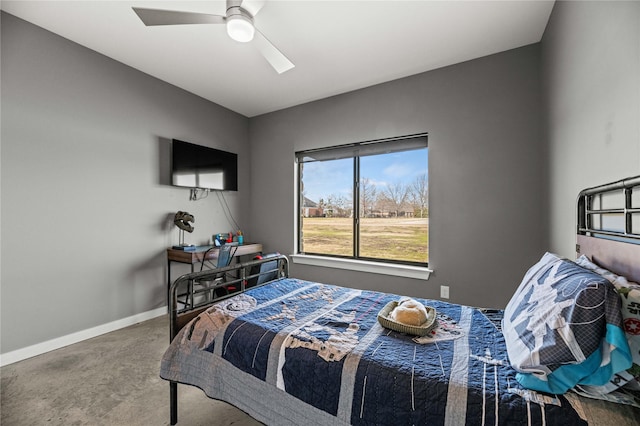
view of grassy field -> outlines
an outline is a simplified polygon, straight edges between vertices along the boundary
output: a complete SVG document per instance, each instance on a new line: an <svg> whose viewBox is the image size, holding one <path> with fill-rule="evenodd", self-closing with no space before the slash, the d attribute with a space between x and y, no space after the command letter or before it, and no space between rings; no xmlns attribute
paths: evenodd
<svg viewBox="0 0 640 426"><path fill-rule="evenodd" d="M360 228L360 256L373 258L428 263L428 218L362 218ZM309 253L342 255L349 256L353 255L353 218L308 218L304 217L302 224L304 252Z"/></svg>

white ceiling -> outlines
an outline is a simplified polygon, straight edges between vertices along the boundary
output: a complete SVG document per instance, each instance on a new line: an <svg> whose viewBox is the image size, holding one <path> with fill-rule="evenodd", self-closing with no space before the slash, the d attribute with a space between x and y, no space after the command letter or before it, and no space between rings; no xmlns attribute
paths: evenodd
<svg viewBox="0 0 640 426"><path fill-rule="evenodd" d="M3 1L0 6L3 10L98 52L246 116L250 117L507 50L540 41L553 7L553 1L540 0L488 1L312 1L308 0L268 1L255 18L255 26L297 66L291 70L278 75L251 43L244 44L233 41L227 35L224 25L192 25L145 27L132 10L131 6L225 15L225 1L59 1Z"/></svg>

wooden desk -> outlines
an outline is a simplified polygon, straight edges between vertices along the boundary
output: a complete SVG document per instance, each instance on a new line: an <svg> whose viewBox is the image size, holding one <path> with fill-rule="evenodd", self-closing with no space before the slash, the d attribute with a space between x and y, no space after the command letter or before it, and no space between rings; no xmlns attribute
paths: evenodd
<svg viewBox="0 0 640 426"><path fill-rule="evenodd" d="M206 253L206 258L203 260L212 261L218 258L219 250L217 247L207 246L199 246L193 251L188 251L170 248L167 251L168 266L167 273L168 277L167 284L167 303L169 303L169 293L172 281L171 272L171 263L174 262L191 265L191 273L195 270L194 265L202 262ZM245 243L234 247L237 247L233 254L234 258L247 255L256 255L262 253L262 244L256 243Z"/></svg>
<svg viewBox="0 0 640 426"><path fill-rule="evenodd" d="M167 253L168 261L189 264L201 263L206 252L206 260L210 260L217 259L219 251L218 247L202 246L193 251L180 250L171 248L167 249ZM258 254L262 252L262 245L257 243L245 243L245 244L234 246L237 248L233 256L236 257L253 254Z"/></svg>

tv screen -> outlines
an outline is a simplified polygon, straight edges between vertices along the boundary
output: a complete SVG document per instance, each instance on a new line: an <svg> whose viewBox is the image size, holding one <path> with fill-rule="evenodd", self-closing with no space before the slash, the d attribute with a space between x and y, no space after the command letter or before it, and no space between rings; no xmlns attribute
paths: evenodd
<svg viewBox="0 0 640 426"><path fill-rule="evenodd" d="M172 143L172 184L175 186L204 189L237 191L237 154L194 144L174 139Z"/></svg>

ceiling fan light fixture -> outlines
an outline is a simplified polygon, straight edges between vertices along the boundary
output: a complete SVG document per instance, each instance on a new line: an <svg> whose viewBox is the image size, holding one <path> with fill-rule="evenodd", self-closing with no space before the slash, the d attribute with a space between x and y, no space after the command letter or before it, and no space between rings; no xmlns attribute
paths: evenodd
<svg viewBox="0 0 640 426"><path fill-rule="evenodd" d="M241 14L233 15L227 18L226 27L229 37L236 41L245 43L250 41L254 38L255 30L254 26L250 19Z"/></svg>

